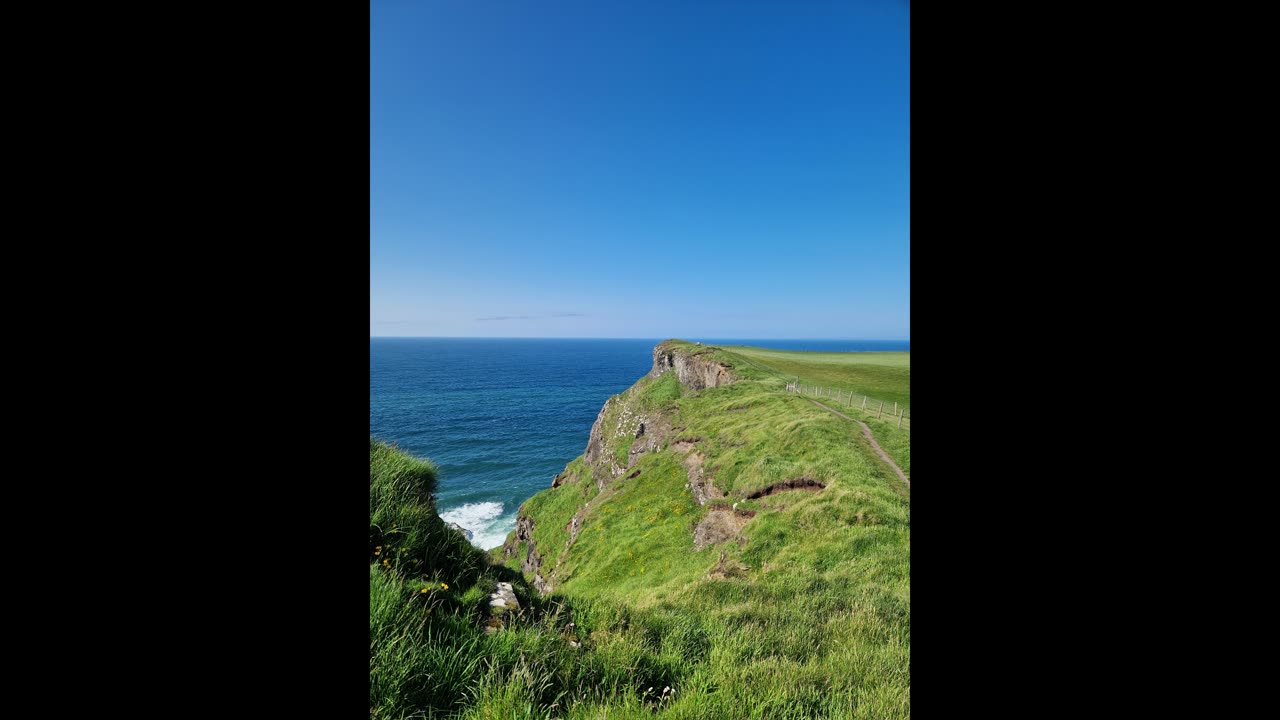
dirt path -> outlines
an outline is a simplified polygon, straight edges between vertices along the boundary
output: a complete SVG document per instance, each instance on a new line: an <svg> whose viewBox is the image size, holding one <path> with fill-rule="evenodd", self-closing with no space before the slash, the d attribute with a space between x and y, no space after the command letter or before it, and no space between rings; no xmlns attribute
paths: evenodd
<svg viewBox="0 0 1280 720"><path fill-rule="evenodd" d="M831 412L839 416L857 423L861 426L864 435L878 455L887 463L909 488L911 483L908 478L896 464L883 450L876 441L869 427L864 423L837 410L815 400L810 399L810 402Z"/></svg>

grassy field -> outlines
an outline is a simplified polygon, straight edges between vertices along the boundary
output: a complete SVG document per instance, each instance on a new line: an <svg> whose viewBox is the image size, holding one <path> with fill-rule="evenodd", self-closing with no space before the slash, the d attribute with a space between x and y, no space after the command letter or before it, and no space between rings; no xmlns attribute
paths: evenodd
<svg viewBox="0 0 1280 720"><path fill-rule="evenodd" d="M535 494L520 513L534 522L533 539L554 592L540 597L517 572L528 547L509 538L510 553L491 551L492 565L479 564L462 537L416 511L389 513L387 502L421 505L422 489L435 482L430 466L371 442L371 707L374 717L788 719L811 718L905 718L910 716L910 491L870 448L857 425L783 390L786 379L735 352L676 341L669 347L729 366L740 382L691 393L670 374L641 380L605 408L605 456L623 462L636 439L631 431L611 432L623 410L659 417L672 428L664 442L600 488L601 470L578 458L567 464L564 485ZM489 637L478 630L487 591L501 578L513 579L523 608L505 631ZM410 543L403 562L381 562L390 545L383 525L416 516L424 527L407 535L435 539L436 549ZM740 518L736 533L696 550L693 533L714 514ZM883 423L871 425L881 443L909 473L909 435ZM690 491L691 465L712 479L727 497L699 506ZM799 477L821 483L825 488L780 490L751 500L747 496ZM566 551L575 514L582 528Z"/></svg>
<svg viewBox="0 0 1280 720"><path fill-rule="evenodd" d="M806 352L777 350L740 346L725 346L724 349L786 376L799 377L802 382L863 394L891 403L897 402L910 409L910 352Z"/></svg>

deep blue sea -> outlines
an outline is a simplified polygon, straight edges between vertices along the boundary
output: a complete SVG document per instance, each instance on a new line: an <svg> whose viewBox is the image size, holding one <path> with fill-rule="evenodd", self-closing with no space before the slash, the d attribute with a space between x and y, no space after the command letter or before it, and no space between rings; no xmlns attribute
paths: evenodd
<svg viewBox="0 0 1280 720"><path fill-rule="evenodd" d="M518 506L535 492L550 486L552 477L585 449L591 425L607 398L628 388L652 367L652 348L662 339L562 339L370 338L370 430L372 437L395 444L413 455L433 460L439 467L438 507L443 518L473 531L473 544L486 549L498 546L513 527ZM826 351L909 351L909 341L764 340L688 338L718 345L740 344L783 349Z"/></svg>

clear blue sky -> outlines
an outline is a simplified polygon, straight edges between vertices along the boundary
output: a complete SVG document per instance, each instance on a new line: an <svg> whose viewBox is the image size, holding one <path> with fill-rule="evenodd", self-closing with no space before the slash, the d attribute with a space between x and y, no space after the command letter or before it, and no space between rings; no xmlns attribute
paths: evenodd
<svg viewBox="0 0 1280 720"><path fill-rule="evenodd" d="M371 2L370 192L370 331L373 336L632 337L909 339L909 4L904 0L846 0L842 2L453 0Z"/></svg>

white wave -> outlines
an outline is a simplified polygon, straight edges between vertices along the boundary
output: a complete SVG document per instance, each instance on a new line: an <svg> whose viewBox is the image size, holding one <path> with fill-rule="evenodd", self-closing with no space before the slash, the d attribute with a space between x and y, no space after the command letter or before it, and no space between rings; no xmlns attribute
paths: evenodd
<svg viewBox="0 0 1280 720"><path fill-rule="evenodd" d="M488 550L502 545L506 537L515 526L515 513L503 516L504 505L499 502L482 502L478 503L468 503L456 508L452 508L439 514L445 522L452 522L472 532L472 544L482 549Z"/></svg>

